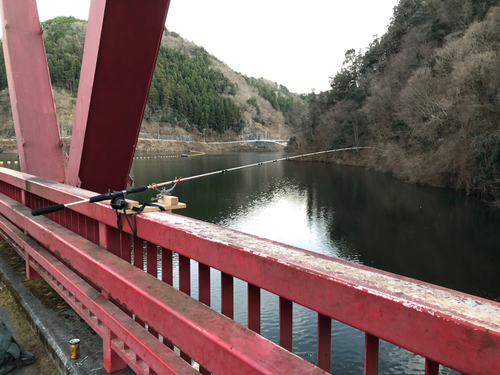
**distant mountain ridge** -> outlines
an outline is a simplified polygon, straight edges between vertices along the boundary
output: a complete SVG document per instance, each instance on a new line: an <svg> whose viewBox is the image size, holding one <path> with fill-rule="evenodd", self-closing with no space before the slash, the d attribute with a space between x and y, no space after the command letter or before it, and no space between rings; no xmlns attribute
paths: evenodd
<svg viewBox="0 0 500 375"><path fill-rule="evenodd" d="M231 134L267 132L286 135L295 118L303 116L306 110L304 97L289 92L287 88L263 79L250 78L232 70L201 47L180 37L177 33L168 31L165 27L150 90L142 130L148 132L170 132L174 129L179 132L188 132L202 135L227 133ZM52 85L59 93L66 93L71 97L75 98L77 94L86 28L86 22L72 17L57 17L42 23L44 31L44 40ZM65 104L56 103L59 122L72 124L71 108L75 101L65 99ZM0 51L0 90L7 88L3 51ZM0 116L0 130L5 134L12 133L11 122L6 114ZM0 99L0 103L5 109L10 106L5 100L4 94Z"/></svg>

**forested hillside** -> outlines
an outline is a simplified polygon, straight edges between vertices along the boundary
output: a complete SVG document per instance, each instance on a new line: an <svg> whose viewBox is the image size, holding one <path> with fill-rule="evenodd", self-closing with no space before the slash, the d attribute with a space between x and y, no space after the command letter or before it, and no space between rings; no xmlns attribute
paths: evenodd
<svg viewBox="0 0 500 375"><path fill-rule="evenodd" d="M143 126L146 130L155 131L170 127L177 127L193 133L205 134L209 131L221 134L229 131L233 133L267 131L287 134L291 115L294 111L304 113L305 107L303 100L298 95L290 93L285 87L262 79L249 78L233 71L202 48L165 29L149 94ZM86 22L72 17L58 17L41 23L44 29L44 40L52 85L59 93L64 92L75 99L77 94L86 28ZM7 88L3 57L3 51L0 51L0 90ZM5 120L2 125L9 127L12 124ZM8 134L11 129L6 129L3 133ZM5 109L9 103L2 103Z"/></svg>
<svg viewBox="0 0 500 375"><path fill-rule="evenodd" d="M295 146L306 148L333 148L349 146L375 146L378 150L344 155L338 162L368 166L391 173L408 181L428 185L454 188L477 194L499 204L500 197L500 9L498 0L399 0L386 34L376 39L363 51L347 50L342 69L331 80L331 90L317 95L313 93L309 95L309 116L297 133Z"/></svg>

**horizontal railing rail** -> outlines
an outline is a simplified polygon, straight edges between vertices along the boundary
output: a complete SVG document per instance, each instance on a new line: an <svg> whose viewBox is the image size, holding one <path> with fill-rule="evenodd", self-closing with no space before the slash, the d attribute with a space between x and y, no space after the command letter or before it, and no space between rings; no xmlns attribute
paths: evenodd
<svg viewBox="0 0 500 375"><path fill-rule="evenodd" d="M248 284L248 328L260 334L261 304L261 288L279 297L279 345L288 351L292 350L293 333L292 324L294 302L318 313L317 357L316 362L320 368L330 372L332 318L365 332L365 374L377 374L379 338L424 357L426 374L439 374L439 363L466 374L496 374L500 360L500 304L465 294L242 233L173 214L150 213L137 216L137 236L131 240L131 231L125 223L121 232L117 229L116 215L107 202L74 206L74 211L66 209L43 218L32 218L22 205L0 203L0 213L21 228L26 229L35 240L52 250L57 245L59 253L64 250L64 259L75 259L70 264L79 264L74 271L84 278L94 274L93 263L82 266L87 256L82 252L81 237L86 238L85 249L98 249L102 247L123 260L119 269L109 270L110 274L130 271L135 268L134 277L126 284L129 289L151 280L151 288L160 288L165 284L173 285L173 253L178 254L178 289L189 296L191 289L191 260L198 261L198 301L211 306L210 284L211 268L221 271L221 313L231 319L234 315L234 279L242 280ZM30 208L36 208L54 203L63 204L94 195L90 192L0 168L0 192ZM192 358L201 362L201 373L216 372L209 358L202 357L177 333L173 336L180 341L174 344L182 349L181 357L188 361ZM137 320L153 332L169 338L167 326L148 315L148 311L137 309ZM118 284L111 283L104 289L114 298L125 299ZM48 234L53 232L63 233L56 241ZM193 303L195 311L205 312L205 308ZM79 246L63 241L67 236ZM161 271L161 281L157 279L159 267ZM150 298L161 300L165 295ZM260 357L257 351L250 356ZM146 293L144 303L149 301ZM189 332L188 326L182 331Z"/></svg>

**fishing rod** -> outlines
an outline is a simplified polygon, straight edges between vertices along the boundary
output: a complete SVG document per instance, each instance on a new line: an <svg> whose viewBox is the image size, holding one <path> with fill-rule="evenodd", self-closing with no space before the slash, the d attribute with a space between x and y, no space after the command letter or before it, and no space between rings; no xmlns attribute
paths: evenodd
<svg viewBox="0 0 500 375"><path fill-rule="evenodd" d="M112 201L112 207L120 209L124 208L124 201L122 197L136 193L143 192L149 189L154 189L173 184L174 186L168 190L162 189L156 199L160 196L169 194L182 179L177 177L173 180L160 183L153 183L124 190L105 193L89 198L65 204L60 204L34 209L30 212L34 216L43 215L61 210L68 207L85 203L92 203L109 200ZM191 180L218 174L231 172L234 171L272 163L328 153L352 150L369 149L374 149L377 147L352 147L348 148L321 151L276 159L250 164L206 173L188 177L182 178L183 181ZM118 202L115 206L113 202Z"/></svg>

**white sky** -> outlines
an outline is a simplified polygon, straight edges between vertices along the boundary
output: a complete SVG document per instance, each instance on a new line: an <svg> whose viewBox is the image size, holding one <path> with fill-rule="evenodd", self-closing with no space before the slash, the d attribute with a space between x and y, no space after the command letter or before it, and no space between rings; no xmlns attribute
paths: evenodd
<svg viewBox="0 0 500 375"><path fill-rule="evenodd" d="M196 43L240 73L255 77L263 77L287 86L292 92L307 93L314 89L318 92L330 89L329 80L339 69L344 59L345 52L351 48L364 50L373 39L373 34L384 35L392 15L392 10L399 0L310 0L306 1L288 0L256 0L244 2L232 0L172 0L166 23L167 28ZM73 16L80 19L88 19L90 0L37 0L41 22L59 16Z"/></svg>

